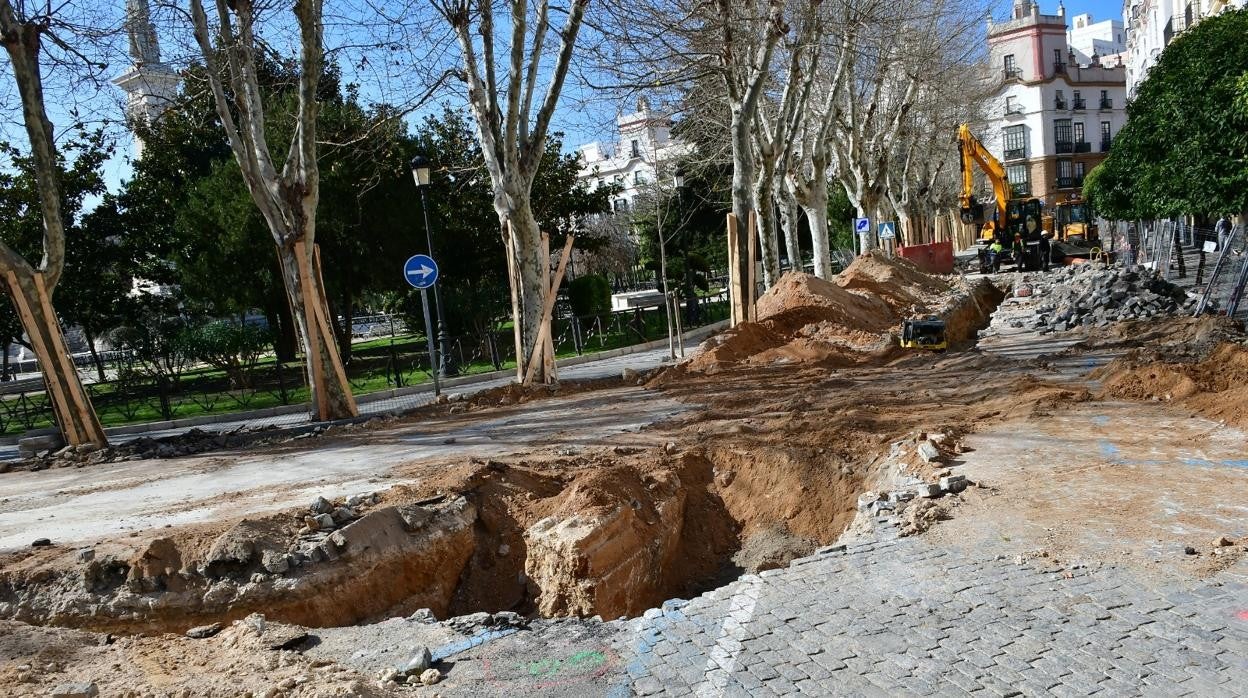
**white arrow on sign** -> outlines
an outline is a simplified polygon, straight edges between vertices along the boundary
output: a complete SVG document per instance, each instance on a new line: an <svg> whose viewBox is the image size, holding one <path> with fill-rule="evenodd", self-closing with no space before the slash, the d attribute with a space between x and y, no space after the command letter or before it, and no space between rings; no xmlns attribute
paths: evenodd
<svg viewBox="0 0 1248 698"><path fill-rule="evenodd" d="M434 273L434 269L422 264L419 268L407 271L409 276L415 276L419 274L422 280L428 277L428 275Z"/></svg>

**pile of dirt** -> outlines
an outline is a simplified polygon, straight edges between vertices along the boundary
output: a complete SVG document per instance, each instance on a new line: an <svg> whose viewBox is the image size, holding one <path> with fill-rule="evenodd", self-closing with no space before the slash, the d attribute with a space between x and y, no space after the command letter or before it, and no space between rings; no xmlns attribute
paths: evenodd
<svg viewBox="0 0 1248 698"><path fill-rule="evenodd" d="M1143 348L1172 362L1202 360L1221 344L1229 342L1242 343L1248 338L1241 323L1227 316L1206 314L1198 317L1184 316L1128 321L1090 329L1085 339L1063 351L1065 355L1083 354L1089 350Z"/></svg>
<svg viewBox="0 0 1248 698"><path fill-rule="evenodd" d="M1201 361L1180 363L1145 358L1141 352L1133 352L1094 372L1093 377L1101 381L1100 398L1105 399L1120 399L1140 401L1162 401L1178 403L1208 418L1222 421L1238 427L1248 427L1248 348L1240 344L1222 343Z"/></svg>
<svg viewBox="0 0 1248 698"><path fill-rule="evenodd" d="M817 362L827 365L848 365L883 360L898 352L896 333L904 317L938 315L947 321L950 343L963 343L973 338L977 329L984 325L1002 294L986 280L974 284L926 274L908 261L876 251L858 258L832 282L799 272L787 273L757 301L757 322L743 323L705 342L699 354L659 383L688 372L710 375L733 366L785 364Z"/></svg>

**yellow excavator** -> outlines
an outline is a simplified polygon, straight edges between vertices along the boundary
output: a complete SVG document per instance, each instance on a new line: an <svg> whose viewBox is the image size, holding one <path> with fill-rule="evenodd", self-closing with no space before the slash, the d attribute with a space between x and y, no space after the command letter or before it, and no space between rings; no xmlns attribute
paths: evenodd
<svg viewBox="0 0 1248 698"><path fill-rule="evenodd" d="M1050 260L1050 246L1045 236L1042 205L1037 198L1012 197L1012 191L1004 167L971 132L968 124L960 124L957 135L963 184L960 200L960 216L963 223L981 226L979 257L981 273L989 273L998 270L1002 262L1014 262L1020 271L1047 270ZM985 206L974 197L974 168L977 163L994 189L995 203L991 218L985 217ZM992 250L997 244L1001 247L1000 253Z"/></svg>
<svg viewBox="0 0 1248 698"><path fill-rule="evenodd" d="M1080 197L1076 195L1055 204L1056 211L1055 232L1057 240L1079 244L1088 247L1099 244L1099 232L1090 205Z"/></svg>

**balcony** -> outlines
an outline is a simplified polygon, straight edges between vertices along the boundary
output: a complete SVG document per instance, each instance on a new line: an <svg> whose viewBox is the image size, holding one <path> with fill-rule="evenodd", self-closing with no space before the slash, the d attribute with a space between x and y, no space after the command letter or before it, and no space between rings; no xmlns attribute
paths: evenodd
<svg viewBox="0 0 1248 698"><path fill-rule="evenodd" d="M1074 144L1074 153L1086 153L1091 152L1091 143L1084 141L1079 141Z"/></svg>
<svg viewBox="0 0 1248 698"><path fill-rule="evenodd" d="M1005 149L1003 154L1005 160L1012 160L1026 158L1025 149L1020 148L1018 149Z"/></svg>
<svg viewBox="0 0 1248 698"><path fill-rule="evenodd" d="M1069 177L1062 177L1058 176L1056 184L1059 189L1073 188L1075 185L1074 183L1075 179L1073 176Z"/></svg>
<svg viewBox="0 0 1248 698"><path fill-rule="evenodd" d="M1012 196L1016 198L1024 197L1031 195L1029 182L1022 182L1015 184L1011 183Z"/></svg>
<svg viewBox="0 0 1248 698"><path fill-rule="evenodd" d="M1066 63L1058 61L1053 64L1055 74L1060 74L1066 72Z"/></svg>
<svg viewBox="0 0 1248 698"><path fill-rule="evenodd" d="M1004 112L1007 117L1012 116L1017 116L1023 114L1023 109L1020 105L1016 104L1007 104L1005 107Z"/></svg>
<svg viewBox="0 0 1248 698"><path fill-rule="evenodd" d="M1075 98L1073 101L1072 109L1076 111L1082 111L1086 109L1086 100L1082 98Z"/></svg>
<svg viewBox="0 0 1248 698"><path fill-rule="evenodd" d="M1055 101L1055 110L1066 110L1068 105L1067 101L1062 98L1056 98Z"/></svg>
<svg viewBox="0 0 1248 698"><path fill-rule="evenodd" d="M1113 109L1113 99L1101 99L1099 102L1099 109L1102 111L1108 111Z"/></svg>
<svg viewBox="0 0 1248 698"><path fill-rule="evenodd" d="M1020 68L1015 67L1013 68L1004 68L1004 79L1008 81L1011 80L1021 80L1022 76L1022 72Z"/></svg>
<svg viewBox="0 0 1248 698"><path fill-rule="evenodd" d="M1071 141L1057 141L1055 144L1055 149L1056 153L1074 153L1074 143Z"/></svg>
<svg viewBox="0 0 1248 698"><path fill-rule="evenodd" d="M1103 138L1100 143L1100 152L1105 153L1110 151L1110 147L1112 142L1112 138Z"/></svg>

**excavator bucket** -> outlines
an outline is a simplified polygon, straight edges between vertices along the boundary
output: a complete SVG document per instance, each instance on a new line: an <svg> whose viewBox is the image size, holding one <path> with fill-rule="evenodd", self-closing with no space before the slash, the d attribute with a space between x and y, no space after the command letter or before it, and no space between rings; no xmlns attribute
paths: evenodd
<svg viewBox="0 0 1248 698"><path fill-rule="evenodd" d="M984 205L972 198L968 206L965 206L960 209L960 216L963 223L967 224L982 225L984 222Z"/></svg>

